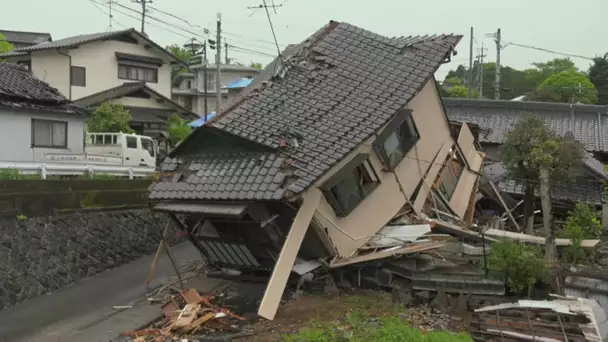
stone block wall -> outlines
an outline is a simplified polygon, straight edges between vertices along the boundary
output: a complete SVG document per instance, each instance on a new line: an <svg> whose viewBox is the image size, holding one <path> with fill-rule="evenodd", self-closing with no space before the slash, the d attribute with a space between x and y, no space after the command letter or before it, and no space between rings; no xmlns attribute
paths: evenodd
<svg viewBox="0 0 608 342"><path fill-rule="evenodd" d="M24 300L45 294L63 287L85 277L91 276L108 269L122 265L140 257L155 252L167 219L167 215L155 214L158 225L154 225L149 209L104 211L85 211L74 213L31 218L22 217L0 217L0 310L10 307ZM171 234L169 238L174 238L175 234Z"/></svg>

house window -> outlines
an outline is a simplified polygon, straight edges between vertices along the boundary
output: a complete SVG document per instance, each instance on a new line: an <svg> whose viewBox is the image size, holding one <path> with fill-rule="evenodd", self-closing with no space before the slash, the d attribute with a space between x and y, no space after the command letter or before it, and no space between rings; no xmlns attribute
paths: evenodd
<svg viewBox="0 0 608 342"><path fill-rule="evenodd" d="M328 201L338 216L346 216L354 210L379 184L379 180L370 163L368 158L369 156L365 154L361 154L356 157L325 183L322 188Z"/></svg>
<svg viewBox="0 0 608 342"><path fill-rule="evenodd" d="M191 96L186 96L185 99L185 103L184 107L189 110L192 110L193 106L193 97Z"/></svg>
<svg viewBox="0 0 608 342"><path fill-rule="evenodd" d="M377 152L380 156L388 170L393 170L416 144L420 137L414 122L411 111L407 110L401 110L389 123L385 129L378 137L374 145Z"/></svg>
<svg viewBox="0 0 608 342"><path fill-rule="evenodd" d="M463 168L464 164L462 159L459 153L453 148L448 158L442 177L441 182L439 186L439 190L444 197L450 201L455 190L458 183L459 179L463 172Z"/></svg>
<svg viewBox="0 0 608 342"><path fill-rule="evenodd" d="M215 91L216 87L216 74L214 73L207 73L207 91Z"/></svg>
<svg viewBox="0 0 608 342"><path fill-rule="evenodd" d="M186 89L191 89L192 87L192 82L191 80L187 80L186 83Z"/></svg>
<svg viewBox="0 0 608 342"><path fill-rule="evenodd" d="M143 81L153 83L158 83L158 69L150 67L137 66L122 64L118 64L118 78L121 79L139 81Z"/></svg>
<svg viewBox="0 0 608 342"><path fill-rule="evenodd" d="M52 121L48 120L32 119L32 134L31 143L32 147L57 148L67 148L67 122L61 121Z"/></svg>
<svg viewBox="0 0 608 342"><path fill-rule="evenodd" d="M86 68L84 67L72 66L71 69L71 85L74 86L85 87L86 85Z"/></svg>
<svg viewBox="0 0 608 342"><path fill-rule="evenodd" d="M137 149L137 139L136 137L128 136L126 138L126 142L127 148L133 149Z"/></svg>

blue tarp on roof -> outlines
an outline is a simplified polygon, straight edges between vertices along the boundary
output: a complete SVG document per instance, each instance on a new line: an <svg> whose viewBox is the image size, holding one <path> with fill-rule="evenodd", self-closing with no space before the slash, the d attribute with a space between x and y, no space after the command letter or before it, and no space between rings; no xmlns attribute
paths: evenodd
<svg viewBox="0 0 608 342"><path fill-rule="evenodd" d="M189 123L188 122L188 126L195 128L202 126L206 121L204 117L202 117L200 118ZM207 116L207 121L213 118L216 114L216 112L210 112Z"/></svg>
<svg viewBox="0 0 608 342"><path fill-rule="evenodd" d="M225 86L224 88L229 89L244 88L250 85L253 80L253 78L243 78L239 80Z"/></svg>

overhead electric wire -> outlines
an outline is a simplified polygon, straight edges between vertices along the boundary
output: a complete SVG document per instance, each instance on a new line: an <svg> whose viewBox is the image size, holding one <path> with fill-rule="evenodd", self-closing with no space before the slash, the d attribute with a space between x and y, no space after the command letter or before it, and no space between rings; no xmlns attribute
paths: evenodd
<svg viewBox="0 0 608 342"><path fill-rule="evenodd" d="M201 34L190 31L191 30L184 29L178 26L174 26L170 23L164 21L150 16L145 17L152 19L170 27L174 27L188 33L192 34L201 39L206 40L209 38ZM233 45L228 45L244 53L271 57L275 56L266 52L245 48L239 46ZM148 21L144 21L148 24L157 27L166 31L177 35L186 39L190 40L192 37L175 31L168 28L155 23ZM113 9L118 13L125 16L137 21L141 21L141 19L117 9ZM121 8L127 9L137 14L141 15L141 12L123 5L120 5ZM96 0L89 0L92 4L103 5Z"/></svg>
<svg viewBox="0 0 608 342"><path fill-rule="evenodd" d="M126 29L127 27L119 22L110 14L103 9L100 4L97 3L91 0L88 1L98 10L106 16L108 16L112 22L113 22L122 27Z"/></svg>
<svg viewBox="0 0 608 342"><path fill-rule="evenodd" d="M590 57L575 54L565 53L560 52L544 48L537 47L528 45L515 43L511 42L509 42L503 46L503 48L508 47L506 46L511 45L534 50L550 53L558 55L589 60L593 61L594 59Z"/></svg>

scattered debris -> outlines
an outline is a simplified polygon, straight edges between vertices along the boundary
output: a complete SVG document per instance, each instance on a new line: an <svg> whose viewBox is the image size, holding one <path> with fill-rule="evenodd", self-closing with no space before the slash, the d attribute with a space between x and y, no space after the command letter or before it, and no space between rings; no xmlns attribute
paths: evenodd
<svg viewBox="0 0 608 342"><path fill-rule="evenodd" d="M191 288L180 292L176 295L170 297L169 300L162 305L162 310L164 317L147 328L135 331L122 332L121 336L148 341L152 339L155 341L164 341L168 338L178 339L198 338L202 335L206 335L219 332L228 332L233 333L248 334L237 323L246 319L225 308L221 307L214 302L217 296L209 295L201 296L196 289Z"/></svg>
<svg viewBox="0 0 608 342"><path fill-rule="evenodd" d="M603 311L595 301L587 299L555 296L555 300L546 301L524 300L476 309L474 319L469 330L474 338L489 341L495 340L508 341L540 341L549 342L570 341L574 342L581 341L603 341L607 334L606 317ZM602 318L599 323L596 315Z"/></svg>

